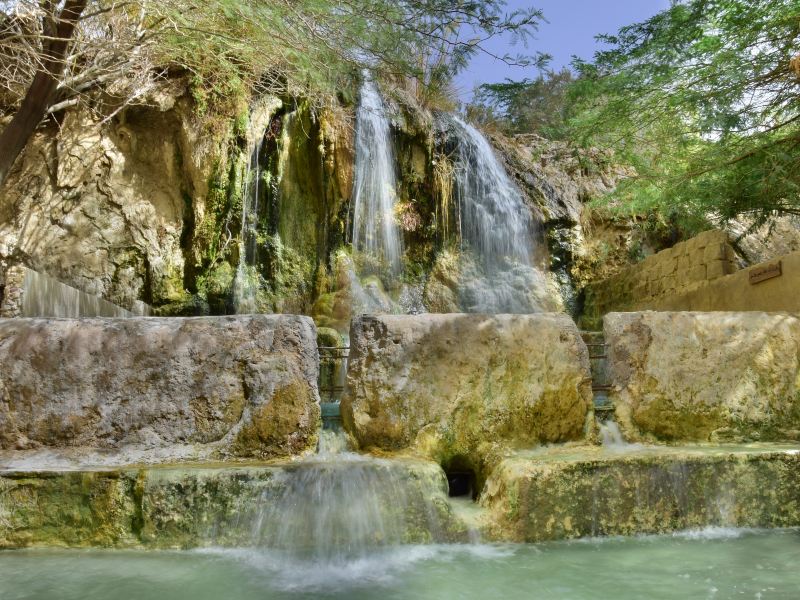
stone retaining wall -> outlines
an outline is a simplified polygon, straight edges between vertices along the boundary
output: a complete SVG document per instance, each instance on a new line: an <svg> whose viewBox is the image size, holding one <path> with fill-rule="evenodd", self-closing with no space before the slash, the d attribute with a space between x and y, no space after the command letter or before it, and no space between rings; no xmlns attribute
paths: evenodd
<svg viewBox="0 0 800 600"><path fill-rule="evenodd" d="M585 291L585 303L581 323L584 328L597 330L601 327L603 315L612 312L623 312L649 310L672 311L772 311L800 312L800 252L795 252L738 271L734 261L734 252L723 231L710 231L651 256L608 279L590 284Z"/></svg>
<svg viewBox="0 0 800 600"><path fill-rule="evenodd" d="M791 315L753 312L647 312L637 313L613 313L606 315L604 330L608 351L608 368L613 388L611 394L619 424L628 438L633 440L650 439L669 441L771 440L776 441L800 439L800 319Z"/></svg>
<svg viewBox="0 0 800 600"><path fill-rule="evenodd" d="M295 454L314 447L319 416L317 383L318 363L315 326L310 318L297 316L256 315L231 317L91 319L0 319L0 449L64 448L68 447L99 448L120 451L132 447L148 449L168 460L170 453L163 448L194 447L216 456L268 457Z"/></svg>
<svg viewBox="0 0 800 600"><path fill-rule="evenodd" d="M653 308L663 299L681 295L710 281L736 271L735 254L724 231L711 230L649 257L608 279L590 284L586 289L584 320L589 324L599 325L601 316L612 311L629 311Z"/></svg>
<svg viewBox="0 0 800 600"><path fill-rule="evenodd" d="M583 439L592 404L588 354L575 323L565 314L545 313L528 315L428 314L423 315L363 317L353 321L347 391L341 405L345 426L363 449L396 450L412 447L447 465L454 461L479 473L499 448Z"/></svg>

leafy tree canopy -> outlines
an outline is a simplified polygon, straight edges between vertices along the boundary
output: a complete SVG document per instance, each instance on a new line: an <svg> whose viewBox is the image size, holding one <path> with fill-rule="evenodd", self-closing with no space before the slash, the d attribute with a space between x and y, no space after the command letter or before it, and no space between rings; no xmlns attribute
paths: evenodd
<svg viewBox="0 0 800 600"><path fill-rule="evenodd" d="M49 115L88 98L98 89L104 90L103 113L109 103L118 107L144 99L148 91L175 69L192 71L196 97L201 107L215 100L247 97L254 90L304 96L314 101L349 87L357 70L365 67L401 81L417 81L419 90L441 85L475 53L485 51L486 40L507 32L525 42L542 16L535 9L506 12L504 0L203 0L0 0L0 112L14 116L0 132L0 185L37 125ZM504 55L498 59L526 65L537 57Z"/></svg>
<svg viewBox="0 0 800 600"><path fill-rule="evenodd" d="M611 48L596 54L593 62L576 61L577 80L570 90L569 101L576 103L577 115L572 121L572 135L586 143L613 148L619 158L635 166L639 175L622 186L615 197L616 205L640 213L654 210L695 227L749 215L756 226L779 214L800 214L800 0L684 0L644 22L622 28L617 35L601 37Z"/></svg>
<svg viewBox="0 0 800 600"><path fill-rule="evenodd" d="M569 110L566 96L573 79L572 73L566 68L559 71L547 71L536 78L517 81L507 80L501 83L484 84L479 87L471 105L468 109L470 116L480 121L493 121L508 133L535 133L551 138L563 138L566 134L566 126Z"/></svg>

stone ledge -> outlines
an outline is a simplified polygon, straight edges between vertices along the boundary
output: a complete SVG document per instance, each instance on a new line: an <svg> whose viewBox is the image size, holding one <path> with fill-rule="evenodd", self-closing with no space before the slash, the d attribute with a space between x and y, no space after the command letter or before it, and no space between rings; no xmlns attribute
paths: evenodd
<svg viewBox="0 0 800 600"><path fill-rule="evenodd" d="M315 447L319 413L317 384L318 366L315 326L309 317L285 315L251 315L234 317L89 319L0 319L0 449L54 449L77 448L118 451L131 447L156 451L193 446L199 455L246 457L274 457L301 453Z"/></svg>
<svg viewBox="0 0 800 600"><path fill-rule="evenodd" d="M261 526L261 512L289 494L299 493L289 476L292 472L313 467L313 463L303 461L295 463L274 463L269 465L213 466L177 466L69 471L7 471L0 474L0 548L47 547L187 548L210 546L242 546L267 545L276 532L274 523ZM443 472L434 462L417 460L371 461L360 459L353 462L329 463L324 468L338 469L356 468L385 474L389 481L402 487L402 503L392 485L377 491L381 510L388 519L399 519L403 529L399 533L407 543L467 541L466 527L452 513L446 498L446 482ZM298 545L315 541L298 539ZM432 518L438 527L427 525Z"/></svg>
<svg viewBox="0 0 800 600"><path fill-rule="evenodd" d="M482 503L489 513L488 534L495 539L528 542L596 536L648 534L714 526L737 527L787 527L800 525L800 446L765 446L759 447L646 447L627 453L612 453L599 448L573 448L549 450L537 453L520 453L503 461L493 472L484 489Z"/></svg>

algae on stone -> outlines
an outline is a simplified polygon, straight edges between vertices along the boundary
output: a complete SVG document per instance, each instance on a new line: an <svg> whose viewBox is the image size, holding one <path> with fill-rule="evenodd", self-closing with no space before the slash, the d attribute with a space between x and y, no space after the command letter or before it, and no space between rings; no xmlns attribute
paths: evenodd
<svg viewBox="0 0 800 600"><path fill-rule="evenodd" d="M605 337L608 345L609 369L613 390L611 396L616 408L617 419L629 439L654 439L668 441L745 441L749 440L780 441L800 439L800 319L787 314L751 312L729 313L650 312L637 313L611 313L605 316Z"/></svg>
<svg viewBox="0 0 800 600"><path fill-rule="evenodd" d="M480 502L490 513L486 533L493 539L533 542L591 536L644 534L712 526L731 527L790 527L800 525L800 481L796 476L800 463L800 452L778 448L713 450L689 447L611 455L592 450L566 449L563 457L520 453L504 459L489 477Z"/></svg>
<svg viewBox="0 0 800 600"><path fill-rule="evenodd" d="M341 404L345 427L364 449L395 450L413 448L445 465L459 461L475 471L481 481L488 464L505 448L582 439L587 415L591 409L591 398L588 353L573 322L565 315L547 313L532 315L472 315L364 316L353 320L347 392Z"/></svg>
<svg viewBox="0 0 800 600"><path fill-rule="evenodd" d="M0 472L0 548L48 547L189 548L208 546L271 546L276 540L279 523L263 519L263 513L290 490L291 472L310 467L301 463L275 463L264 466L120 468L115 470L74 472L66 471ZM438 466L430 461L400 460L358 464L363 468L382 470L399 489L390 486L378 491L380 510L385 519L402 524L401 536L404 543L454 542L467 540L467 532L463 523L453 514L446 500L446 481ZM313 544L315 540L297 538L297 547ZM401 493L405 502L397 503L397 493Z"/></svg>

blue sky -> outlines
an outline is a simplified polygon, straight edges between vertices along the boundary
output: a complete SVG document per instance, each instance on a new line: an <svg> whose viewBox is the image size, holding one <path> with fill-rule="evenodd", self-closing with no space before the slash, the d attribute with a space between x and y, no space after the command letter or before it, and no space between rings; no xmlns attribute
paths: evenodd
<svg viewBox="0 0 800 600"><path fill-rule="evenodd" d="M589 59L599 47L594 36L603 33L614 33L622 26L645 19L669 7L669 0L507 0L507 10L534 7L542 10L549 23L542 23L536 38L529 44L528 51L541 51L553 55L552 67L557 69L563 66L568 66L573 55ZM506 78L518 80L526 77L533 78L538 74L535 70L509 66L486 55L481 55L474 58L465 72L458 77L456 82L462 98L470 98L475 84L502 81ZM511 47L509 38L492 40L486 47L498 54L525 52L525 47Z"/></svg>

